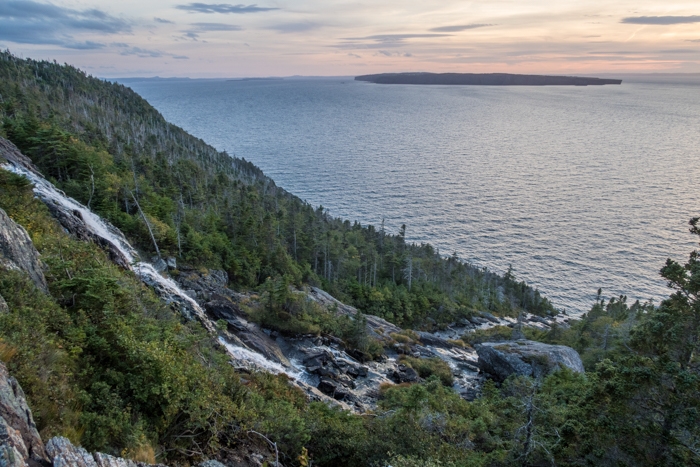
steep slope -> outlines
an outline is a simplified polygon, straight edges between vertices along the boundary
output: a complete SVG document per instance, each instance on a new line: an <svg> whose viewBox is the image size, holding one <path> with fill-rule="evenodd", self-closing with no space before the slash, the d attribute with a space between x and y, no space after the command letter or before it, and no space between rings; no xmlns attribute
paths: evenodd
<svg viewBox="0 0 700 467"><path fill-rule="evenodd" d="M69 66L19 59L6 52L0 54L0 86L2 130L58 187L120 228L135 245L149 255L176 256L185 264L225 269L233 286L249 289L259 287L268 280L297 284L312 283L366 312L375 314L397 324L424 327L452 322L481 310L514 315L522 309L539 315L554 314L554 308L540 293L509 275L504 277L460 261L454 256L443 259L431 245L407 245L404 230L393 236L382 229L332 218L322 207L316 209L279 188L250 163L219 152L169 123L154 109L127 87L95 79Z"/></svg>

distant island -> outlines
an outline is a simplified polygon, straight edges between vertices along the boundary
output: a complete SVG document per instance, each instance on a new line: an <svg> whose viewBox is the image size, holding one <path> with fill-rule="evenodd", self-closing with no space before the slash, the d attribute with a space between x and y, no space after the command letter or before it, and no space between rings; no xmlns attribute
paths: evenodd
<svg viewBox="0 0 700 467"><path fill-rule="evenodd" d="M501 73L485 73L481 74L471 73L440 73L411 72L407 73L388 73L357 76L354 80L382 84L404 84L427 85L465 85L530 86L563 85L583 86L594 85L621 84L622 80L618 79L607 79L583 77L563 76L529 75Z"/></svg>

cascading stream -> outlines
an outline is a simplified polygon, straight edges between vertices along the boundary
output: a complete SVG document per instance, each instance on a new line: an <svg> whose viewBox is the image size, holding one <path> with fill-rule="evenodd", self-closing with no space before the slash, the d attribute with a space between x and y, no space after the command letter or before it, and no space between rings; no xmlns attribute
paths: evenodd
<svg viewBox="0 0 700 467"><path fill-rule="evenodd" d="M104 220L88 208L77 201L67 196L39 174L19 164L15 164L11 161L0 166L4 169L25 177L32 182L35 195L48 205L55 207L80 219L85 228L94 236L110 244L122 257L124 263L146 284L154 289L166 303L174 303L180 307L185 314L194 315L205 327L209 332L216 333L215 326L197 302L189 296L171 279L163 277L150 263L141 261L138 254L125 237L121 231ZM257 359L258 366L271 370L277 363L266 361L265 357L238 346L227 343L226 347L233 358L241 358L252 362ZM248 358L248 353L255 354L255 358Z"/></svg>

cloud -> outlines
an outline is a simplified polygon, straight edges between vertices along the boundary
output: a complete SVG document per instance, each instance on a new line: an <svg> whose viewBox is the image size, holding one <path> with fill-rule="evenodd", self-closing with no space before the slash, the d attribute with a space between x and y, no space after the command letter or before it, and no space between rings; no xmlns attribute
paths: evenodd
<svg viewBox="0 0 700 467"><path fill-rule="evenodd" d="M163 24L174 24L174 22L172 21L157 17L154 17L154 21Z"/></svg>
<svg viewBox="0 0 700 467"><path fill-rule="evenodd" d="M360 55L352 53L350 53L346 54L350 57L357 58L363 58Z"/></svg>
<svg viewBox="0 0 700 467"><path fill-rule="evenodd" d="M86 41L82 42L78 42L74 43L67 42L61 45L64 47L70 49L85 50L91 50L104 48L106 44L90 41Z"/></svg>
<svg viewBox="0 0 700 467"><path fill-rule="evenodd" d="M628 17L622 19L621 23L650 25L668 25L679 24L696 23L700 22L700 16L695 15L693 16L650 16Z"/></svg>
<svg viewBox="0 0 700 467"><path fill-rule="evenodd" d="M380 35L375 35L363 37L350 38L346 38L346 40L375 40L381 42L387 42L402 41L406 39L419 38L439 37L443 37L450 36L449 34L384 34Z"/></svg>
<svg viewBox="0 0 700 467"><path fill-rule="evenodd" d="M243 30L241 26L227 24L221 23L213 23L203 22L201 23L192 23L191 26L193 26L195 31L201 32L220 31L238 31Z"/></svg>
<svg viewBox="0 0 700 467"><path fill-rule="evenodd" d="M407 52L406 53L387 51L389 50L378 50L377 53L373 54L375 56L384 55L382 56L391 57L410 57L414 56L412 54Z"/></svg>
<svg viewBox="0 0 700 467"><path fill-rule="evenodd" d="M289 33L306 32L312 30L317 29L321 27L321 25L316 23L310 22L295 22L291 23L284 23L268 27L268 29L274 30L283 33Z"/></svg>
<svg viewBox="0 0 700 467"><path fill-rule="evenodd" d="M266 12L267 11L279 10L279 8L265 7L259 7L255 4L251 5L247 5L239 4L235 5L229 4L209 4L196 2L183 5L178 5L174 8L194 13L210 13L233 14L240 14Z"/></svg>
<svg viewBox="0 0 700 467"><path fill-rule="evenodd" d="M458 25L438 27L429 29L429 31L436 32L457 32L484 27L493 26L493 24L469 24L465 25Z"/></svg>
<svg viewBox="0 0 700 467"><path fill-rule="evenodd" d="M355 37L343 38L341 42L332 47L344 49L383 49L401 47L408 45L406 41L410 39L433 38L448 37L452 34L434 33L419 33L417 34L384 34L359 37Z"/></svg>
<svg viewBox="0 0 700 467"><path fill-rule="evenodd" d="M176 59L188 59L189 57L183 55L173 54L154 49L147 49L136 46L131 46L124 43L112 43L111 46L121 49L119 53L124 56L135 56L143 58L153 58L170 57Z"/></svg>
<svg viewBox="0 0 700 467"><path fill-rule="evenodd" d="M113 34L131 32L131 24L126 20L112 16L97 9L79 10L61 7L48 3L41 3L30 0L26 1L11 0L0 2L0 40L26 44L47 44L56 45L66 48L87 50L105 47L102 43L91 41L83 41L76 39L73 35L84 33Z"/></svg>
<svg viewBox="0 0 700 467"><path fill-rule="evenodd" d="M686 42L700 42L700 39L694 39L692 40L686 40Z"/></svg>

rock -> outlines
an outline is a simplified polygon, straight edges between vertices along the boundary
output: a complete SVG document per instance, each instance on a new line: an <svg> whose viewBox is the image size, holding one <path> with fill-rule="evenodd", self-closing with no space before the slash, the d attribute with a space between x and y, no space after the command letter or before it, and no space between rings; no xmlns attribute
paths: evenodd
<svg viewBox="0 0 700 467"><path fill-rule="evenodd" d="M218 295L214 295L212 300L204 304L204 307L209 316L218 320L225 320L234 319L239 317L246 318L247 316L245 312L240 309L240 307L227 298Z"/></svg>
<svg viewBox="0 0 700 467"><path fill-rule="evenodd" d="M205 309L209 315L216 319L224 319L228 324L228 330L236 337L248 347L263 355L268 359L290 367L290 363L284 355L276 342L261 330L256 324L248 322L243 316L244 314L240 309L227 299L219 296L219 300L210 301L205 304Z"/></svg>
<svg viewBox="0 0 700 467"><path fill-rule="evenodd" d="M478 327L479 326L488 322L488 321L482 318L474 316L472 316L467 318L473 325Z"/></svg>
<svg viewBox="0 0 700 467"><path fill-rule="evenodd" d="M481 312L479 314L480 317L489 321L495 324L500 324L501 321L493 315L487 312Z"/></svg>
<svg viewBox="0 0 700 467"><path fill-rule="evenodd" d="M9 310L9 308L6 302L2 296L0 294L0 314L3 313L8 312Z"/></svg>
<svg viewBox="0 0 700 467"><path fill-rule="evenodd" d="M0 437L0 446L5 446L3 455L18 453L32 463L41 463L47 460L46 452L22 389L16 380L10 376L4 364L0 361L0 419L4 428L5 435Z"/></svg>
<svg viewBox="0 0 700 467"><path fill-rule="evenodd" d="M9 425L4 418L0 418L0 467L28 467L25 461L28 457L28 452L20 433Z"/></svg>
<svg viewBox="0 0 700 467"><path fill-rule="evenodd" d="M92 455L83 448L73 446L71 442L67 438L61 437L55 437L50 439L46 446L46 450L53 464L53 467L99 467Z"/></svg>
<svg viewBox="0 0 700 467"><path fill-rule="evenodd" d="M239 295L227 288L228 280L228 275L225 271L219 270L214 270L202 271L182 266L179 274L176 279L182 289L188 290L192 290L196 292L196 298L206 302L211 301L219 297L224 297L228 299L232 299Z"/></svg>
<svg viewBox="0 0 700 467"><path fill-rule="evenodd" d="M18 270L27 273L36 286L45 293L48 293L48 287L43 272L43 266L40 260L40 255L34 246L32 241L24 228L15 222L6 214L4 210L0 209L0 267L11 270Z"/></svg>
<svg viewBox="0 0 700 467"><path fill-rule="evenodd" d="M398 384L403 383L415 383L420 381L420 378L414 369L403 364L399 364L396 369L388 377L393 381Z"/></svg>
<svg viewBox="0 0 700 467"><path fill-rule="evenodd" d="M225 465L220 462L216 460L207 460L202 462L196 467L226 467Z"/></svg>
<svg viewBox="0 0 700 467"><path fill-rule="evenodd" d="M502 381L512 374L540 378L560 368L565 367L569 368L573 371L581 373L585 371L579 355L574 349L565 346L545 344L526 340L513 341L496 343L486 343L474 345L478 355L478 363L481 370L489 374L497 381Z"/></svg>
<svg viewBox="0 0 700 467"><path fill-rule="evenodd" d="M141 462L137 462L132 460L116 457L102 453L96 452L92 454L98 467L150 467L148 466L157 467L167 467L162 464L149 464Z"/></svg>
<svg viewBox="0 0 700 467"><path fill-rule="evenodd" d="M418 332L418 334L420 341L423 345L429 345L435 347L446 348L448 349L454 347L454 345L441 338L430 333L424 332Z"/></svg>
<svg viewBox="0 0 700 467"><path fill-rule="evenodd" d="M152 465L127 459L115 457L107 454L97 452L91 454L83 448L74 446L67 438L61 437L53 437L47 444L46 449L53 463L53 467L148 467ZM153 467L166 467L161 464L154 464Z"/></svg>
<svg viewBox="0 0 700 467"><path fill-rule="evenodd" d="M332 380L328 378L322 377L317 387L321 392L332 397L334 396L337 388L338 388L338 384Z"/></svg>
<svg viewBox="0 0 700 467"><path fill-rule="evenodd" d="M159 257L155 256L155 257L151 258L151 263L153 267L157 272L162 273L167 270L168 266L166 262L166 261Z"/></svg>
<svg viewBox="0 0 700 467"><path fill-rule="evenodd" d="M173 270L177 269L177 262L175 257L168 257L166 260L166 262L168 269Z"/></svg>

